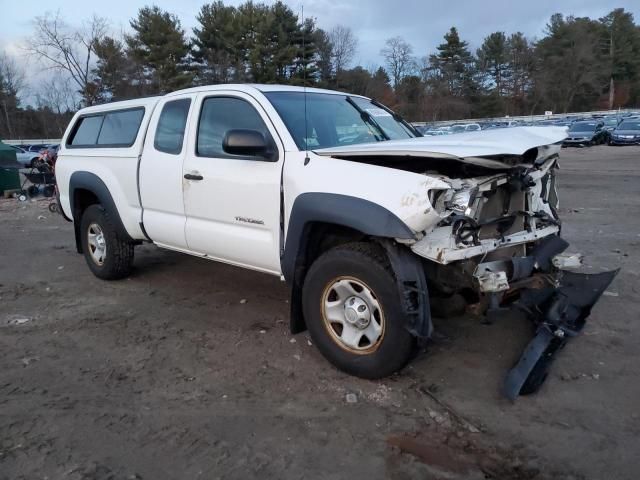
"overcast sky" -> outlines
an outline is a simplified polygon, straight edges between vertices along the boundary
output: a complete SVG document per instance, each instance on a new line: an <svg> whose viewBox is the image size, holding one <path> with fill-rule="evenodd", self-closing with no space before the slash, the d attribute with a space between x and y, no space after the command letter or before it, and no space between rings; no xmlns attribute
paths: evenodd
<svg viewBox="0 0 640 480"><path fill-rule="evenodd" d="M299 12L303 3L305 16L315 17L320 27L327 30L338 24L351 27L360 41L355 62L366 67L383 64L379 53L386 38L400 35L413 45L415 55L420 57L431 53L442 40L443 35L452 25L457 27L463 39L468 41L473 49L477 48L487 34L496 31L514 32L521 31L531 38L542 36L547 21L553 13L598 18L615 8L622 7L634 14L636 21L640 20L640 0L519 0L304 0L284 0L295 12ZM0 49L17 56L24 62L24 55L18 46L32 31L32 18L58 9L69 24L79 24L94 13L110 19L112 30L116 33L129 28L129 19L135 16L138 9L145 4L155 4L177 15L188 34L195 25L195 16L203 2L192 0L157 0L153 2L139 2L128 0L109 0L103 1L69 0L53 2L49 0L0 0L2 23L0 30ZM244 2L227 0L225 4L236 5ZM27 68L33 72L34 64ZM268 5L274 2L265 0Z"/></svg>

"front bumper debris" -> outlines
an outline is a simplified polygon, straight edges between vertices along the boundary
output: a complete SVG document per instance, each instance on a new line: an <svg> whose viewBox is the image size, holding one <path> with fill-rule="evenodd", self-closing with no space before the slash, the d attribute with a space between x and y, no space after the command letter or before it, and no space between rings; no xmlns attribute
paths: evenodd
<svg viewBox="0 0 640 480"><path fill-rule="evenodd" d="M620 270L616 270L595 274L583 274L560 270L560 286L540 289L527 289L522 292L516 306L525 311L530 319L537 325L536 333L525 349L519 361L509 372L504 383L504 394L513 401L519 395L524 395L536 392L547 377L550 366L556 353L563 348L569 339L578 335L583 329L592 308Z"/></svg>
<svg viewBox="0 0 640 480"><path fill-rule="evenodd" d="M478 266L475 276L479 291L484 294L484 301L474 307L477 314L484 310L488 320L505 310L505 303L524 312L536 327L536 333L525 349L520 359L507 375L504 385L504 394L513 401L519 395L525 395L537 391L547 377L550 366L557 352L564 347L568 340L581 332L594 305L617 274L618 270L594 274L577 273L561 269L580 266L581 256L562 253L569 244L558 236L544 238L527 257L514 257L508 260L483 263Z"/></svg>

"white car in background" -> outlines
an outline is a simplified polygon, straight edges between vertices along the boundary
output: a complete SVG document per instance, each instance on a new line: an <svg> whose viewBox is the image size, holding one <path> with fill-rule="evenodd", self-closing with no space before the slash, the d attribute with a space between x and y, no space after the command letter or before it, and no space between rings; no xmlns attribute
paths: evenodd
<svg viewBox="0 0 640 480"><path fill-rule="evenodd" d="M456 124L451 126L450 133L459 133L466 132L479 131L481 130L481 126L477 123L471 123L467 124Z"/></svg>
<svg viewBox="0 0 640 480"><path fill-rule="evenodd" d="M41 155L37 152L28 151L20 147L14 146L15 145L10 145L16 152L16 160L26 168L32 167L39 157Z"/></svg>

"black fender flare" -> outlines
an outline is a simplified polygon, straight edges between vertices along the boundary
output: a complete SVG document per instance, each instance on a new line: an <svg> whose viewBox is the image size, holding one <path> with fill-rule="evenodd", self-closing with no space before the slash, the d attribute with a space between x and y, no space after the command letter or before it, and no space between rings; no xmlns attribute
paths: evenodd
<svg viewBox="0 0 640 480"><path fill-rule="evenodd" d="M81 231L80 233L81 212L79 206L76 202L76 190L81 189L87 190L93 193L96 197L101 205L114 220L119 236L128 241L134 242L124 226L114 201L108 188L104 182L98 176L93 173L84 171L76 171L71 176L69 182L69 195L71 206L71 210L74 226L77 252L82 254Z"/></svg>
<svg viewBox="0 0 640 480"><path fill-rule="evenodd" d="M371 201L346 195L318 192L301 193L295 200L291 212L283 253L281 257L281 266L284 278L291 285L291 299L290 328L293 333L298 333L306 329L302 308L301 293L307 266L305 253L309 240L306 234L308 225L315 222L327 223L351 228L367 235L379 238L414 239L415 235L408 226L394 214L385 208Z"/></svg>
<svg viewBox="0 0 640 480"><path fill-rule="evenodd" d="M305 245L304 232L307 225L313 222L320 222L349 227L367 235L384 238L414 239L415 235L408 226L394 214L385 208L373 202L363 199L346 195L316 192L302 193L295 199L291 212L281 264L283 274L288 283L293 281L297 262L301 248Z"/></svg>

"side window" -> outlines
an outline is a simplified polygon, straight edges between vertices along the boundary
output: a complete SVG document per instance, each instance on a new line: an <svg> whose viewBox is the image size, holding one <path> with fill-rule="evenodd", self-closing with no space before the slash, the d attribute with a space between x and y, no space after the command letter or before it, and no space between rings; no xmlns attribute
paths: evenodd
<svg viewBox="0 0 640 480"><path fill-rule="evenodd" d="M135 108L131 109L107 112L80 118L77 123L67 145L79 147L130 147L135 142L144 114L144 108Z"/></svg>
<svg viewBox="0 0 640 480"><path fill-rule="evenodd" d="M99 134L97 144L105 146L131 146L136 139L141 122L144 115L144 109L133 109L130 110L106 113L102 127Z"/></svg>
<svg viewBox="0 0 640 480"><path fill-rule="evenodd" d="M240 159L247 158L242 156L231 155L223 151L222 145L224 137L229 130L242 129L260 131L269 142L271 137L267 128L259 114L252 105L243 99L228 97L211 97L204 100L200 116L197 135L197 155L205 157Z"/></svg>
<svg viewBox="0 0 640 480"><path fill-rule="evenodd" d="M188 99L180 99L173 101L167 102L164 106L161 113L155 133L154 146L156 150L171 154L177 154L181 153L188 114L191 101Z"/></svg>
<svg viewBox="0 0 640 480"><path fill-rule="evenodd" d="M98 136L104 118L101 114L97 116L93 116L80 118L74 134L71 140L68 144L74 146L92 146L96 144Z"/></svg>

